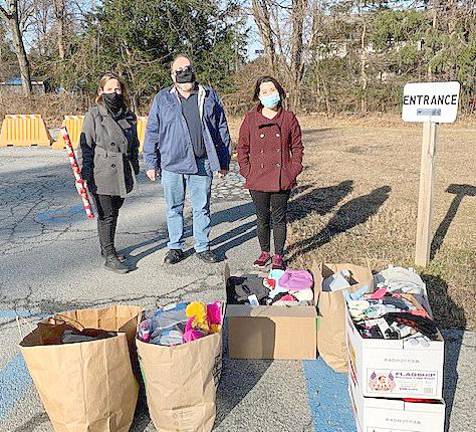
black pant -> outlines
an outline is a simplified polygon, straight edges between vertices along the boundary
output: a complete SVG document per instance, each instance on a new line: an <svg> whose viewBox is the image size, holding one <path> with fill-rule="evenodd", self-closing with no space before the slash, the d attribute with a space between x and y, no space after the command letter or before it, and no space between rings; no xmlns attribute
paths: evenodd
<svg viewBox="0 0 476 432"><path fill-rule="evenodd" d="M257 219L257 233L260 245L262 251L270 252L271 219L272 220L274 245L275 249L275 254L283 255L286 238L286 219L287 205L290 194L290 190L275 192L264 192L249 190L256 209Z"/></svg>
<svg viewBox="0 0 476 432"><path fill-rule="evenodd" d="M107 256L115 254L115 246L114 241L118 218L119 210L123 204L124 199L118 196L103 195L93 194L97 209L98 229L98 233L101 249L104 255Z"/></svg>

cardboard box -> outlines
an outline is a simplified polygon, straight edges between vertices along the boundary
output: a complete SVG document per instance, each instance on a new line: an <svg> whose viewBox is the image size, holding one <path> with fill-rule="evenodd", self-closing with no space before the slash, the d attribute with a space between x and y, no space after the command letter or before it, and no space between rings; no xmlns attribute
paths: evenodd
<svg viewBox="0 0 476 432"><path fill-rule="evenodd" d="M367 398L363 396L360 387L349 378L349 392L352 408L356 422L358 432L444 432L445 420L445 404L443 400L440 400L436 403L424 403L406 402L400 399Z"/></svg>
<svg viewBox="0 0 476 432"><path fill-rule="evenodd" d="M442 399L444 355L444 341L440 333L438 341L429 341L427 348L421 345L413 346L404 340L367 339L363 338L355 326L348 312L346 319L347 345L349 356L349 366L352 379L360 386L364 397L405 398Z"/></svg>
<svg viewBox="0 0 476 432"><path fill-rule="evenodd" d="M316 321L317 315L315 306L265 306L237 305L227 304L226 313L226 320L228 324L228 350L230 358L241 359L316 359ZM227 263L225 269L225 282L230 276L230 270Z"/></svg>

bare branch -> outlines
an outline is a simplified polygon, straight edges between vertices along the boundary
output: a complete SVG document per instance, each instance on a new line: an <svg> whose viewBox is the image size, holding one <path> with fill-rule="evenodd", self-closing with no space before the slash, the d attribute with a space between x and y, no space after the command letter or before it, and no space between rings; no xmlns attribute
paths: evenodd
<svg viewBox="0 0 476 432"><path fill-rule="evenodd" d="M12 18L13 14L12 13L7 11L4 7L0 5L0 11L1 15L3 15L7 20Z"/></svg>

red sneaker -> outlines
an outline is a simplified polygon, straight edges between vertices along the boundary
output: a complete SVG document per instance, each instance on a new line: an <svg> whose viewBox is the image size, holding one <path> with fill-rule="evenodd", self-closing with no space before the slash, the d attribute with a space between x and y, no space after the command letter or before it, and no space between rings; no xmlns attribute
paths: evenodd
<svg viewBox="0 0 476 432"><path fill-rule="evenodd" d="M286 268L286 266L282 255L274 255L272 258L272 269L276 269L285 270Z"/></svg>
<svg viewBox="0 0 476 432"><path fill-rule="evenodd" d="M262 251L260 256L259 257L254 263L254 267L260 268L264 268L271 260L271 256L269 252Z"/></svg>

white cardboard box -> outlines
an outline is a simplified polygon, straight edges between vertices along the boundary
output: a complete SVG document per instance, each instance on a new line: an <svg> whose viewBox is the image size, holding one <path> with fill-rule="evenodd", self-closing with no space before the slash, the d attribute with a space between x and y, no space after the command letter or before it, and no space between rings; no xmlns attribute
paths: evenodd
<svg viewBox="0 0 476 432"><path fill-rule="evenodd" d="M364 397L404 398L442 399L444 356L444 341L440 333L438 341L431 341L427 347L420 345L414 346L403 340L366 339L361 336L347 311L346 321L347 347L348 348L350 373L353 379L360 387Z"/></svg>
<svg viewBox="0 0 476 432"><path fill-rule="evenodd" d="M361 390L349 376L349 394L358 432L444 432L445 420L445 404L443 400L440 400L436 403L422 403L408 402L398 399L366 398L362 395Z"/></svg>

